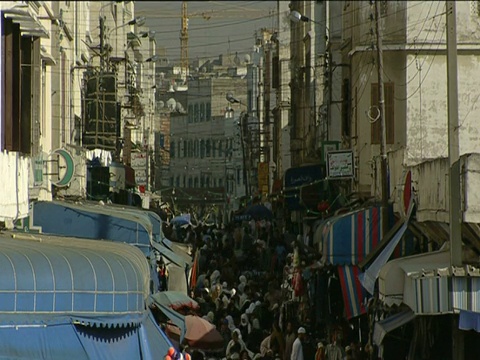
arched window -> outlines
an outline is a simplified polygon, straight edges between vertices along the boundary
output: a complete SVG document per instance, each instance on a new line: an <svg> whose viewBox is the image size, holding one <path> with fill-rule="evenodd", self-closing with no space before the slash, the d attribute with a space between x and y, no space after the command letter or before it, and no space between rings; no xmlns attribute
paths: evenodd
<svg viewBox="0 0 480 360"><path fill-rule="evenodd" d="M194 153L194 149L193 149L194 147L193 140L189 140L188 147L188 157L192 158Z"/></svg>
<svg viewBox="0 0 480 360"><path fill-rule="evenodd" d="M194 157L197 158L198 158L199 154L199 140L195 140L194 143Z"/></svg>
<svg viewBox="0 0 480 360"><path fill-rule="evenodd" d="M200 120L201 122L205 121L205 105L206 104L202 103L200 105L200 113L199 111L200 116Z"/></svg>
<svg viewBox="0 0 480 360"><path fill-rule="evenodd" d="M206 111L205 109L206 114L205 115L206 121L210 121L211 119L211 105L210 103L206 103Z"/></svg>
<svg viewBox="0 0 480 360"><path fill-rule="evenodd" d="M202 158L202 160L205 156L205 142L204 140L200 140L200 158Z"/></svg>
<svg viewBox="0 0 480 360"><path fill-rule="evenodd" d="M194 116L194 109L193 105L189 104L191 105L188 105L188 122L191 123L193 122Z"/></svg>
<svg viewBox="0 0 480 360"><path fill-rule="evenodd" d="M194 104L194 122L198 122L199 120L199 106L198 104Z"/></svg>

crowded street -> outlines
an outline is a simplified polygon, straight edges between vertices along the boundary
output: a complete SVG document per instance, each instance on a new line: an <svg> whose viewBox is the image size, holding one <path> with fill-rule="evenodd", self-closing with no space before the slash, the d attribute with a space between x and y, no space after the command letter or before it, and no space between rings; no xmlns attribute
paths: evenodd
<svg viewBox="0 0 480 360"><path fill-rule="evenodd" d="M322 265L321 254L316 254L314 249L305 244L301 236L280 231L270 219L256 218L249 221L233 222L221 229L213 226L187 224L179 226L165 224L163 228L165 236L171 240L188 245L194 262L190 277L190 296L195 302L194 306L187 301L176 309L184 315L197 315L212 324L221 336L221 341L214 341L198 346L198 342L186 339L178 345L181 352L190 354L192 359L266 359L276 360L331 359L367 359L367 354L358 338L358 328L355 332L342 319L343 307L340 291L334 283L335 276L329 277L329 270ZM157 308L157 318L175 342L176 336ZM160 279L165 276L161 259L158 266ZM161 290L168 292L165 281L159 280ZM321 283L328 279L328 291Z"/></svg>

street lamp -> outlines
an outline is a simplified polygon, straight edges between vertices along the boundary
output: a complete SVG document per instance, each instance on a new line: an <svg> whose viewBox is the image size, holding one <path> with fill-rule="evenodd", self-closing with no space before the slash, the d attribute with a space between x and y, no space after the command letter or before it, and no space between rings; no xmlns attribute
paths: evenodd
<svg viewBox="0 0 480 360"><path fill-rule="evenodd" d="M153 56L145 60L145 62L155 62L159 60L160 60L160 56L158 55L153 55Z"/></svg>
<svg viewBox="0 0 480 360"><path fill-rule="evenodd" d="M303 15L299 12L295 10L292 10L290 14L290 20L296 23L300 22L308 22L317 23L317 22Z"/></svg>

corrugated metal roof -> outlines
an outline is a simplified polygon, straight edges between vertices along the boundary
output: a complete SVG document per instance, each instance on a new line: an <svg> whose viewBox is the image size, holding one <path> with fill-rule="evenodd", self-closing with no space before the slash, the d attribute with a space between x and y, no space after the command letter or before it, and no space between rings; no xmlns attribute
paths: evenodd
<svg viewBox="0 0 480 360"><path fill-rule="evenodd" d="M111 324L122 324L141 321L145 303L149 290L149 267L144 255L137 249L126 244L107 242L93 242L85 239L48 236L41 234L12 233L0 233L0 322L13 323L27 314L28 321L36 321L35 316L44 317L65 315L82 318L100 317Z"/></svg>

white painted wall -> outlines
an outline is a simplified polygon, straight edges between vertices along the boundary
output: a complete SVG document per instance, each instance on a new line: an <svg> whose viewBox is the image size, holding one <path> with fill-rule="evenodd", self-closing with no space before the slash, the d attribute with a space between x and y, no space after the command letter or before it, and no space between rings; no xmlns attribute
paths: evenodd
<svg viewBox="0 0 480 360"><path fill-rule="evenodd" d="M29 174L29 158L22 156L17 152L2 152L0 155L0 168L2 172L0 179L1 196L0 199L0 220L5 222L11 226L11 221L28 216L28 207L29 201L28 188Z"/></svg>

